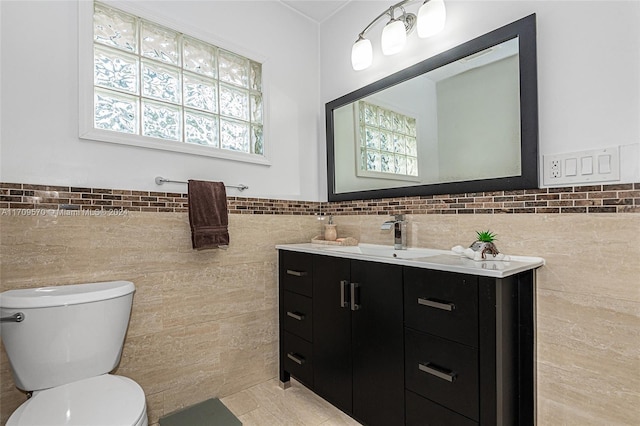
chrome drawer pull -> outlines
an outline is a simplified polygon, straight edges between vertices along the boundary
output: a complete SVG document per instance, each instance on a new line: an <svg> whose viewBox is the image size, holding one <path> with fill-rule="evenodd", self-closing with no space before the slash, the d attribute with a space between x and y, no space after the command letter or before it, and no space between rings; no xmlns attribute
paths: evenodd
<svg viewBox="0 0 640 426"><path fill-rule="evenodd" d="M418 297L417 302L418 304L435 308L448 311L451 311L455 309L455 304L448 302L443 302L431 299L419 298Z"/></svg>
<svg viewBox="0 0 640 426"><path fill-rule="evenodd" d="M346 297L347 295L345 289L349 284L349 280L341 280L340 283L340 306L341 308L345 308L349 307L349 302L348 302Z"/></svg>
<svg viewBox="0 0 640 426"><path fill-rule="evenodd" d="M350 283L351 291L350 293L351 297L351 310L354 311L359 310L361 307L359 297L359 287L360 287L358 283Z"/></svg>
<svg viewBox="0 0 640 426"><path fill-rule="evenodd" d="M300 365L304 364L305 361L304 358L303 358L292 352L291 352L287 354L287 357L296 363Z"/></svg>
<svg viewBox="0 0 640 426"><path fill-rule="evenodd" d="M432 375L449 382L453 382L456 378L457 374L454 372L440 367L434 364L428 362L424 364L420 363L418 365L419 370Z"/></svg>
<svg viewBox="0 0 640 426"><path fill-rule="evenodd" d="M25 315L21 312L17 312L17 313L7 317L0 318L0 322L21 322L25 319Z"/></svg>
<svg viewBox="0 0 640 426"><path fill-rule="evenodd" d="M300 271L290 270L289 269L285 272L289 275L300 277L306 276L308 272L304 271Z"/></svg>
<svg viewBox="0 0 640 426"><path fill-rule="evenodd" d="M299 321L300 321L304 320L305 316L296 312L293 312L287 311L286 315Z"/></svg>

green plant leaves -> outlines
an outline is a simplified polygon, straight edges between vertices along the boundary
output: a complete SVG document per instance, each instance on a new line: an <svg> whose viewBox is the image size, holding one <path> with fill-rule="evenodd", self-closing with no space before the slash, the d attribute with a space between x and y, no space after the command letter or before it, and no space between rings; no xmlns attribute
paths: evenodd
<svg viewBox="0 0 640 426"><path fill-rule="evenodd" d="M484 242L492 242L497 239L497 235L488 230L486 231L476 231L477 237L477 241Z"/></svg>

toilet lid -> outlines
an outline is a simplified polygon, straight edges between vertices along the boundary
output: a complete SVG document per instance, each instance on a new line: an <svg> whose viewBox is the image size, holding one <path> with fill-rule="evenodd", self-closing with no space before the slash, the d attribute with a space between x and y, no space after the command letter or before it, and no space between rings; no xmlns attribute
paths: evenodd
<svg viewBox="0 0 640 426"><path fill-rule="evenodd" d="M51 426L55 425L73 426L102 425L106 426L135 425L141 417L146 415L145 395L141 387L134 381L125 377L106 374L38 392L15 411L7 422L7 426L21 425L36 426Z"/></svg>

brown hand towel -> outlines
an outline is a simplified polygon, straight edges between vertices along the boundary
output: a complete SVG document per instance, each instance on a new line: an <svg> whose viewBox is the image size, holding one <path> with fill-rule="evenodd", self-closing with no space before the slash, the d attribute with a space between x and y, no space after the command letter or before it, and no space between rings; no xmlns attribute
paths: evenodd
<svg viewBox="0 0 640 426"><path fill-rule="evenodd" d="M188 180L188 195L189 215L190 225L192 233L192 244L193 248L198 250L216 248L228 248L229 241L228 224L228 214L226 193L226 189L223 182L213 182L193 180Z"/></svg>

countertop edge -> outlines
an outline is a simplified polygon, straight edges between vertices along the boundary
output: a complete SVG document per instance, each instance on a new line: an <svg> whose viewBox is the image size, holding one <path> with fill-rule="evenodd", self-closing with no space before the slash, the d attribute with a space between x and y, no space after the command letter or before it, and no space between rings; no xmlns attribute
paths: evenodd
<svg viewBox="0 0 640 426"><path fill-rule="evenodd" d="M460 273L497 278L504 278L544 266L545 260L539 257L519 256L510 256L512 260L507 262L501 261L487 261L479 262L464 258L450 251L444 250L436 250L441 255L451 256L452 263L459 260L460 264L454 264L439 262L435 259L429 260L431 256L415 259L389 258L357 253L336 251L334 247L319 246L311 243L300 243L296 244L279 244L274 247L278 250L284 250L359 260L413 267L450 272ZM383 246L367 244L364 245L388 248L388 246ZM491 269L500 266L504 266L504 269Z"/></svg>

